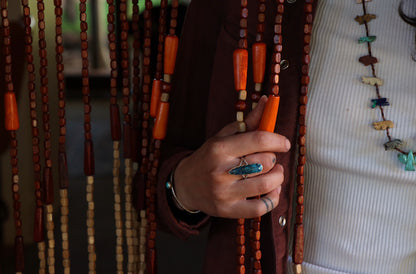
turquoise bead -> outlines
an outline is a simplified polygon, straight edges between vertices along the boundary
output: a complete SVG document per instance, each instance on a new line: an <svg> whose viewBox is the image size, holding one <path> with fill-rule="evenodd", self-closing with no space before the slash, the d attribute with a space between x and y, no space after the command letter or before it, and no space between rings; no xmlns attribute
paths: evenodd
<svg viewBox="0 0 416 274"><path fill-rule="evenodd" d="M408 154L408 155L403 154L399 154L398 157L399 161L404 164L405 164L405 170L408 171L415 171L416 160L415 159L411 150Z"/></svg>
<svg viewBox="0 0 416 274"><path fill-rule="evenodd" d="M370 43L375 41L376 40L376 36L367 36L363 37L360 37L358 40L358 41L361 45L361 43L366 43L366 42Z"/></svg>

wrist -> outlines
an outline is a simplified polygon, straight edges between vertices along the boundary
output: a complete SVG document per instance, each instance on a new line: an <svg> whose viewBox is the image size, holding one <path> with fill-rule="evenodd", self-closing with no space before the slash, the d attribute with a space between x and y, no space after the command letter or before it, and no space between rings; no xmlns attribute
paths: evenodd
<svg viewBox="0 0 416 274"><path fill-rule="evenodd" d="M183 211L185 211L191 214L196 214L200 212L199 210L193 210L189 209L185 206L183 204L178 198L177 194L175 191L175 186L174 182L175 172L176 169L173 169L169 176L169 180L166 183L166 188L171 196L173 202L175 206L179 209Z"/></svg>

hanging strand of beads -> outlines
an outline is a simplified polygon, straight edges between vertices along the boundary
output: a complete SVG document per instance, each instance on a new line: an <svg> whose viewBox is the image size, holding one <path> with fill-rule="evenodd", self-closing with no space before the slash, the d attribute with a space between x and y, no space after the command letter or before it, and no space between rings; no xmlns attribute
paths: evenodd
<svg viewBox="0 0 416 274"><path fill-rule="evenodd" d="M134 269L134 258L132 210L132 171L131 148L131 119L129 111L130 86L129 83L129 63L128 30L129 28L127 20L127 5L126 0L121 0L119 3L120 17L121 29L120 27L121 35L121 44L120 42L121 52L122 85L123 103L122 113L123 115L123 152L125 164L125 185L124 189L125 199L125 231L126 241L128 260L127 269L130 274Z"/></svg>
<svg viewBox="0 0 416 274"><path fill-rule="evenodd" d="M138 170L138 163L139 159L138 152L139 124L139 109L140 79L140 43L139 20L139 9L138 0L132 0L132 21L133 43L133 54L132 91L131 98L132 96L132 111L130 127L131 125L131 146L132 170L132 174L136 174ZM139 247L140 243L139 232L140 226L138 210L134 203L135 199L132 199L132 222L133 240L134 262L134 268L135 272L139 271L140 252ZM143 252L143 261L145 256ZM132 187L134 189L133 184Z"/></svg>
<svg viewBox="0 0 416 274"><path fill-rule="evenodd" d="M108 6L108 35L110 58L110 62L111 70L110 74L111 78L110 89L110 111L111 133L113 144L113 182L114 204L114 213L116 233L116 254L117 274L123 274L123 224L121 210L121 197L120 174L120 151L121 129L119 107L117 101L117 87L118 75L117 56L116 33L115 14L116 8L113 0L107 0Z"/></svg>
<svg viewBox="0 0 416 274"><path fill-rule="evenodd" d="M47 55L45 35L44 4L43 0L38 0L37 3L38 12L39 44L40 68L41 95L42 105L42 117L44 137L44 156L45 162L43 178L44 188L44 201L46 208L46 223L48 243L48 257L47 261L49 273L55 273L55 260L54 249L55 245L54 234L53 207L53 202L54 196L52 170L51 147L51 136L49 120L50 117L49 112L49 97L47 71Z"/></svg>
<svg viewBox="0 0 416 274"><path fill-rule="evenodd" d="M141 111L142 115L141 124L141 146L140 155L141 159L140 164L140 184L138 187L138 208L140 211L141 224L140 233L141 241L143 241L143 233L146 241L145 262L140 264L143 270L150 268L150 264L148 263L150 256L147 251L150 249L148 245L149 244L148 229L149 224L150 196L147 175L149 160L149 152L150 134L149 130L150 118L150 84L151 80L150 71L151 41L152 26L151 13L153 5L151 0L145 0L145 9L143 14L144 20L144 32L143 55L143 78L141 102ZM143 257L141 256L141 261L143 261ZM148 273L151 270L147 270Z"/></svg>
<svg viewBox="0 0 416 274"><path fill-rule="evenodd" d="M261 96L262 84L264 80L265 71L266 55L266 44L263 40L265 24L264 25L265 19L265 13L266 7L265 0L260 0L258 10L258 20L257 27L256 42L252 46L253 70L253 77L255 85L255 91L251 94L252 104L252 110L256 107L259 100Z"/></svg>
<svg viewBox="0 0 416 274"><path fill-rule="evenodd" d="M299 123L298 136L298 153L297 178L297 185L296 192L297 196L296 203L296 214L293 252L294 270L295 273L300 274L302 271L301 265L303 261L304 228L303 226L304 198L304 167L306 160L306 150L305 145L306 141L305 137L306 133L306 129L305 120L309 79L310 46L313 18L313 0L305 0L304 10L305 14L304 35L304 43L302 65L301 90L300 98L299 115L298 119Z"/></svg>
<svg viewBox="0 0 416 274"><path fill-rule="evenodd" d="M5 58L4 63L5 72L4 77L6 85L6 91L4 94L5 128L9 133L11 149L10 147L11 164L12 178L11 177L12 185L12 190L14 214L15 230L15 272L21 274L24 270L24 248L22 232L22 224L20 210L20 184L18 172L17 144L16 133L19 127L19 121L17 105L12 78L12 67L11 44L10 28L8 16L7 0L1 0L0 2L2 22L3 38L4 50L3 48Z"/></svg>
<svg viewBox="0 0 416 274"><path fill-rule="evenodd" d="M37 244L39 263L39 273L46 273L46 259L44 235L44 217L42 196L41 183L41 169L40 158L39 133L37 115L37 108L35 84L35 76L33 60L32 47L31 25L30 9L28 5L28 0L21 0L25 27L25 48L28 76L28 82L29 100L30 114L32 133L32 154L34 173L35 199L36 203L34 223L34 240Z"/></svg>
<svg viewBox="0 0 416 274"><path fill-rule="evenodd" d="M148 265L150 273L156 273L155 257L156 257L155 243L156 237L156 220L155 216L156 198L156 191L157 175L159 164L161 142L166 136L167 126L169 111L169 97L171 89L171 82L174 71L179 38L176 34L177 19L178 11L178 0L173 0L172 4L169 34L165 37L164 54L163 58L164 62L164 74L162 86L162 90L160 102L156 116L153 131L153 146L154 148L152 164L149 176L149 189L147 189L146 194L150 196L150 201L148 213L149 228L148 245L149 264Z"/></svg>
<svg viewBox="0 0 416 274"><path fill-rule="evenodd" d="M241 0L240 31L239 48L234 51L233 56L234 78L234 83L235 89L238 93L238 100L235 106L236 110L236 119L238 122L239 132L246 132L246 125L244 121L244 112L246 109L246 103L247 93L246 89L247 81L248 59L247 40L247 21L248 15L247 0ZM238 219L236 231L237 257L238 273L245 274L245 255L246 251L245 244L245 219Z"/></svg>
<svg viewBox="0 0 416 274"><path fill-rule="evenodd" d="M255 89L251 96L252 102L252 108L255 108L261 96L261 92L262 84L264 80L266 57L266 45L263 41L264 26L265 16L265 8L266 10L265 0L261 0L259 3L258 12L258 20L257 27L256 42L252 46L253 72L253 77L255 85ZM260 231L261 217L256 217L251 220L250 227L250 234L251 259L252 267L255 273L261 273L261 263L260 236ZM255 198L259 199L260 195Z"/></svg>
<svg viewBox="0 0 416 274"><path fill-rule="evenodd" d="M62 24L62 0L54 0L56 21L55 35L56 47L56 65L57 71L58 93L58 101L59 133L58 160L59 172L60 197L61 213L61 226L62 248L62 261L64 272L70 274L70 258L68 232L69 226L68 215L69 211L68 204L69 206L68 193L68 174L66 150L65 143L66 145L66 129L65 106L65 85L64 80L63 49Z"/></svg>
<svg viewBox="0 0 416 274"><path fill-rule="evenodd" d="M90 96L88 60L88 42L87 31L88 27L87 20L87 9L86 0L80 0L79 8L80 12L81 44L82 68L82 90L84 106L84 135L85 139L84 144L84 173L87 179L86 194L86 198L88 206L87 213L87 230L89 273L91 274L96 272L95 234L94 221L94 197L93 193L94 187L94 174L95 172L93 144L91 132L91 113Z"/></svg>
<svg viewBox="0 0 416 274"><path fill-rule="evenodd" d="M139 26L139 11L138 0L133 0L133 6L132 25L134 41L133 42L133 94L132 98L133 104L133 111L132 126L133 138L136 145L132 147L133 152L135 156L135 160L134 161L138 163L140 159L137 149L137 141L139 137L139 129L138 127L140 118L139 107L140 83L140 62L141 48ZM135 231L139 233L137 246L134 251L138 251L137 266L136 270L140 273L144 273L146 266L145 262L146 246L146 228L147 224L146 215L143 202L138 202L137 204L140 217L140 223L138 220L137 211L133 211L137 214L134 217L135 227ZM136 190L138 191L140 197L145 191L144 187ZM142 201L143 197L138 199Z"/></svg>

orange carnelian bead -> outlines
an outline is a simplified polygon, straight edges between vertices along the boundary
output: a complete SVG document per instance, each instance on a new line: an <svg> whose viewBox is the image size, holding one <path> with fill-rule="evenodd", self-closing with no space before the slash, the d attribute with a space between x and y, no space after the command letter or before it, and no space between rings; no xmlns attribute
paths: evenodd
<svg viewBox="0 0 416 274"><path fill-rule="evenodd" d="M153 131L153 135L154 139L158 140L162 140L164 139L166 135L168 118L169 112L169 103L165 102L161 102L158 111L155 122Z"/></svg>
<svg viewBox="0 0 416 274"><path fill-rule="evenodd" d="M274 132L277 115L279 106L280 98L279 96L269 95L269 97L264 110L261 120L259 128L259 130L271 132Z"/></svg>
<svg viewBox="0 0 416 274"><path fill-rule="evenodd" d="M6 130L11 130L9 131L17 130L19 127L19 121L17 105L15 96L14 92L6 92L4 96L5 119L5 126Z"/></svg>
<svg viewBox="0 0 416 274"><path fill-rule="evenodd" d="M164 73L167 74L173 74L174 72L175 65L179 38L175 35L167 35L165 38L164 59Z"/></svg>
<svg viewBox="0 0 416 274"><path fill-rule="evenodd" d="M240 90L246 90L247 77L248 61L248 51L245 49L235 49L233 55L234 77L235 89L239 91Z"/></svg>
<svg viewBox="0 0 416 274"><path fill-rule="evenodd" d="M156 117L158 109L158 107L160 103L160 99L162 83L162 80L154 79L153 81L151 98L150 113L150 114L152 117Z"/></svg>
<svg viewBox="0 0 416 274"><path fill-rule="evenodd" d="M266 57L266 45L267 44L258 42L258 43L253 44L252 48L253 60L253 74L254 82L257 83L262 83L264 78L265 69Z"/></svg>

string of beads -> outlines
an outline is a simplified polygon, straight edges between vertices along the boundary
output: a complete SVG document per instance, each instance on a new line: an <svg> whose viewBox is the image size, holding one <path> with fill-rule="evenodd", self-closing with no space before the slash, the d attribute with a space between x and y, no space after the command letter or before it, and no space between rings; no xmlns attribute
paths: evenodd
<svg viewBox="0 0 416 274"><path fill-rule="evenodd" d="M88 261L89 273L92 274L96 272L95 234L94 221L94 197L93 193L94 189L94 173L95 173L93 144L91 133L91 112L89 79L88 42L87 31L88 27L87 20L87 9L86 0L80 0L79 9L80 13L81 45L82 69L82 91L84 106L84 173L86 177L87 184L86 185L86 200L88 205L87 214L87 231L88 253Z"/></svg>
<svg viewBox="0 0 416 274"><path fill-rule="evenodd" d="M37 244L39 263L39 274L46 273L46 259L44 235L44 216L42 195L40 154L39 139L39 132L37 116L37 108L35 84L35 71L33 62L32 45L30 7L29 9L28 0L21 0L25 27L25 48L28 76L28 81L29 101L32 136L32 156L34 175L35 197L36 203L34 223L34 240Z"/></svg>
<svg viewBox="0 0 416 274"><path fill-rule="evenodd" d="M310 46L313 18L313 0L305 0L304 11L305 15L304 34L304 38L303 43L304 43L302 63L301 92L300 95L298 124L299 122L298 137L298 161L297 166L296 211L294 241L293 253L294 269L295 273L300 274L302 271L301 265L303 261L304 229L303 225L304 201L304 167L306 160L306 149L305 145L306 141L305 134L306 136L306 126L305 121L309 79Z"/></svg>
<svg viewBox="0 0 416 274"><path fill-rule="evenodd" d="M11 166L12 176L11 180L12 186L14 218L15 228L15 271L19 274L24 271L24 248L22 232L22 224L20 210L20 184L18 172L17 143L16 132L19 127L19 121L17 105L14 91L14 87L12 79L12 67L11 44L10 27L8 17L7 0L1 0L0 3L2 22L3 38L4 50L3 48L5 58L4 63L5 73L4 77L6 85L6 91L4 95L5 107L4 109L5 113L5 127L9 134L11 149L10 147Z"/></svg>
<svg viewBox="0 0 416 274"><path fill-rule="evenodd" d="M61 216L61 227L62 249L62 262L65 274L70 274L70 263L69 240L68 232L69 230L69 220L68 213L69 215L68 184L68 174L66 150L65 144L66 142L66 129L65 106L65 94L64 71L63 58L62 54L64 49L63 45L62 26L62 16L63 12L62 7L62 0L54 0L55 10L55 19L56 25L55 29L56 53L56 63L58 87L58 99L59 135L58 157L59 175L60 194Z"/></svg>
<svg viewBox="0 0 416 274"><path fill-rule="evenodd" d="M234 85L235 89L238 93L238 100L235 106L236 112L236 119L238 123L238 132L246 132L246 125L244 121L244 112L247 107L246 103L247 93L246 89L247 81L248 60L247 41L247 21L248 15L247 0L241 0L240 5L240 38L238 44L239 48L233 52L234 80ZM245 274L245 255L246 251L245 244L245 219L238 219L237 222L236 234L237 252L237 263L238 273Z"/></svg>
<svg viewBox="0 0 416 274"><path fill-rule="evenodd" d="M44 155L45 165L43 171L44 197L44 201L46 208L46 226L48 243L47 258L48 269L49 273L55 273L55 254L54 247L55 249L54 231L53 208L53 203L54 197L52 168L51 149L51 140L49 106L47 67L48 64L45 35L44 4L44 0L38 0L37 5L38 12L39 44L40 70L40 81L41 85L40 89L41 93L42 109L42 117L44 137Z"/></svg>

